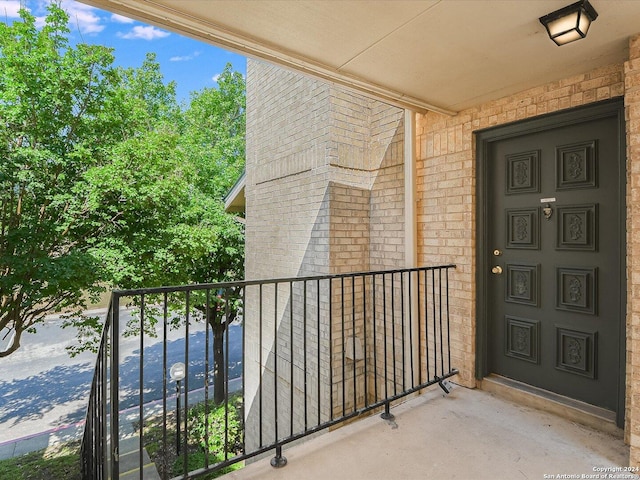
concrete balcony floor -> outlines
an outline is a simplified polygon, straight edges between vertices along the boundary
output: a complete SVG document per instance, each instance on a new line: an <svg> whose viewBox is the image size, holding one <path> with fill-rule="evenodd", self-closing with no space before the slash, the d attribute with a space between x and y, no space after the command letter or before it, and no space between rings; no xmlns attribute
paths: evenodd
<svg viewBox="0 0 640 480"><path fill-rule="evenodd" d="M388 422L375 415L282 450L289 463L282 469L273 469L269 463L269 458L260 460L223 478L238 480L339 480L454 479L510 479L583 478L601 473L598 469L628 466L628 447L624 445L621 435L616 436L575 423L554 414L517 404L488 392L457 387L447 397L436 387L419 397L415 397L392 409L396 420ZM577 475L577 477L561 477L557 475Z"/></svg>

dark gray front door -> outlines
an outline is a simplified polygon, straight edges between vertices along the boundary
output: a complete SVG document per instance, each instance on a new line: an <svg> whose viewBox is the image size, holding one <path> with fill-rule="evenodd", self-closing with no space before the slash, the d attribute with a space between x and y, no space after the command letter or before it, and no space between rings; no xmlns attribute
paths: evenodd
<svg viewBox="0 0 640 480"><path fill-rule="evenodd" d="M624 221L622 204L624 187L620 184L622 163L619 116L613 115L528 132L486 143L486 214L484 219L486 231L485 257L487 306L487 351L488 371L617 412L620 408L622 299L624 295L622 241Z"/></svg>

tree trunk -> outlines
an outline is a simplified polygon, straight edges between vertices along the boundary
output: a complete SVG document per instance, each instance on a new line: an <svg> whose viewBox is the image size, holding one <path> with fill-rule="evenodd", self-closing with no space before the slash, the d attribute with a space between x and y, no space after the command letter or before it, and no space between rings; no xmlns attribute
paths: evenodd
<svg viewBox="0 0 640 480"><path fill-rule="evenodd" d="M221 404L225 401L226 395L225 372L224 340L225 326L224 324L210 324L213 334L213 366L214 378L213 382L214 390L214 402L217 404Z"/></svg>

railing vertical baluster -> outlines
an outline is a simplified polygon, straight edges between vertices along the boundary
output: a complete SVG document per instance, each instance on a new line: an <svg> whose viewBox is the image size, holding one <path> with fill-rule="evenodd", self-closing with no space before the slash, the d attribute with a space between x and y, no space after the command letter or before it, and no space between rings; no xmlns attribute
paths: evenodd
<svg viewBox="0 0 640 480"><path fill-rule="evenodd" d="M162 355L163 373L163 405L162 409L163 413L162 415L163 431L162 439L163 451L167 452L167 348L168 298L167 292L165 292L163 296L163 351ZM167 471L168 469L167 456L163 454L163 474L164 480L167 480Z"/></svg>
<svg viewBox="0 0 640 480"><path fill-rule="evenodd" d="M391 319L392 331L391 335L392 345L392 367L393 375L394 395L397 395L397 377L396 354L396 331L395 327L396 323L395 308L395 276L393 272L391 274Z"/></svg>
<svg viewBox="0 0 640 480"><path fill-rule="evenodd" d="M405 293L404 284L404 273L400 271L400 297L401 309L400 313L401 323L401 335L402 357L402 391L406 390L406 367L405 356L407 345L406 347L405 328L405 310L404 291Z"/></svg>
<svg viewBox="0 0 640 480"><path fill-rule="evenodd" d="M431 269L431 276L432 305L433 333L433 344L434 366L434 378L438 378L438 361L437 338L437 331L436 324L437 326L436 292L435 270Z"/></svg>
<svg viewBox="0 0 640 480"><path fill-rule="evenodd" d="M357 367L356 344L356 315L355 298L356 294L355 287L355 276L351 276L352 296L352 303L351 307L352 311L352 328L353 370L353 400L354 406L353 410L357 412Z"/></svg>
<svg viewBox="0 0 640 480"><path fill-rule="evenodd" d="M418 347L418 383L419 385L423 383L422 380L423 365L422 360L422 320L421 297L420 274L420 269L416 273L416 290L417 300L416 298L417 306L417 325ZM425 326L426 324L426 318L425 320Z"/></svg>
<svg viewBox="0 0 640 480"><path fill-rule="evenodd" d="M273 347L274 353L274 425L275 443L277 444L279 440L278 429L279 425L278 410L278 283L275 283L274 288L274 331L273 329L274 337Z"/></svg>
<svg viewBox="0 0 640 480"><path fill-rule="evenodd" d="M450 331L450 321L449 298L449 271L448 267L445 271L446 275L446 311L447 333L447 340L448 362L448 369L451 369L451 354Z"/></svg>
<svg viewBox="0 0 640 480"><path fill-rule="evenodd" d="M307 282L306 279L303 283L303 335L303 368L304 382L303 386L304 392L304 431L307 431L308 427L308 411L307 398L308 394L307 389Z"/></svg>
<svg viewBox="0 0 640 480"><path fill-rule="evenodd" d="M407 276L408 288L407 296L408 298L408 316L409 330L410 362L411 388L415 387L414 357L415 355L414 350L413 327L414 329L413 320L413 315L414 303L413 294L412 275L413 271L409 271Z"/></svg>
<svg viewBox="0 0 640 480"><path fill-rule="evenodd" d="M204 320L205 331L204 370L204 387L205 431L205 438L209 438L209 374L210 370L209 359L210 346L209 325L209 321L211 313L210 296L211 290L207 289L205 292L205 322ZM205 468L208 468L209 464L209 448L205 448Z"/></svg>
<svg viewBox="0 0 640 480"><path fill-rule="evenodd" d="M424 272L425 281L424 279L424 302L425 315L424 313L425 321L425 329L424 331L425 343L426 373L427 375L426 380L429 381L431 377L430 364L429 327L428 323L429 319L428 296L428 273L426 269Z"/></svg>
<svg viewBox="0 0 640 480"><path fill-rule="evenodd" d="M282 467L287 464L286 458L282 456L282 447L280 443L279 432L278 397L278 283L276 282L274 286L274 358L274 419L275 437L276 453L275 457L271 459L271 466L278 468Z"/></svg>
<svg viewBox="0 0 640 480"><path fill-rule="evenodd" d="M119 479L119 343L120 329L119 320L120 296L115 292L112 296L113 300L113 304L111 334L111 368L110 379L111 389L110 394L111 416L111 472L112 478Z"/></svg>
<svg viewBox="0 0 640 480"><path fill-rule="evenodd" d="M99 405L96 406L96 410L100 411L102 416L97 422L99 426L98 434L100 443L104 442L104 446L108 446L107 437L108 433L106 424L108 412L107 408L108 404L108 386L109 380L107 354L108 350L106 345L101 345L101 351L99 356L101 367L101 399ZM102 479L107 478L107 464L108 456L105 448L99 448L98 463L100 471L100 475ZM109 311L108 316L112 315L113 304L111 300L109 307ZM111 325L111 319L107 317L106 322ZM92 420L95 426L95 419L92 415Z"/></svg>
<svg viewBox="0 0 640 480"><path fill-rule="evenodd" d="M246 454L246 418L245 416L246 412L245 408L246 402L246 380L247 376L246 365L246 357L247 353L246 342L246 330L244 321L246 317L246 297L247 287L246 285L242 287L242 314L243 320L241 345L242 363L242 378L241 409L241 413L240 424L242 425L241 438L242 444L241 446L243 454Z"/></svg>
<svg viewBox="0 0 640 480"><path fill-rule="evenodd" d="M259 431L259 446L261 447L264 445L263 440L263 385L262 377L263 379L262 371L264 363L263 360L263 284L259 283L259 327L258 325L259 332L259 363L258 378L259 386L258 384L259 404L259 423L258 427Z"/></svg>
<svg viewBox="0 0 640 480"><path fill-rule="evenodd" d="M330 408L329 419L332 420L334 419L333 399L333 334L332 336L333 328L333 304L332 279L331 276L328 280L329 284L328 288L329 292L328 294L329 314L329 330L328 334L329 352L329 394Z"/></svg>
<svg viewBox="0 0 640 480"><path fill-rule="evenodd" d="M363 320L363 342L364 386L364 402L365 408L369 406L368 395L368 372L367 339L367 320L366 287L366 275L362 275L362 288L363 308L363 312L362 316Z"/></svg>
<svg viewBox="0 0 640 480"><path fill-rule="evenodd" d="M294 426L294 353L294 293L293 284L292 280L289 284L289 294L290 298L289 302L290 320L290 340L289 344L290 356L290 385L289 383L290 391L290 436L293 436Z"/></svg>
<svg viewBox="0 0 640 480"><path fill-rule="evenodd" d="M321 281L318 279L316 283L317 289L317 307L316 305L317 313L317 390L318 394L317 417L318 418L317 423L319 426L321 423L321 408L322 404L321 385L321 302L320 304L321 296L320 290L321 288Z"/></svg>
<svg viewBox="0 0 640 480"><path fill-rule="evenodd" d="M183 465L183 471L186 475L188 472L188 433L189 429L187 412L189 407L188 397L189 391L189 356L190 304L190 290L187 290L185 296L185 363L184 392L184 436L182 441Z"/></svg>
<svg viewBox="0 0 640 480"><path fill-rule="evenodd" d="M411 367L411 388L415 388L416 384L415 361L416 353L414 347L415 347L413 333L415 330L417 332L415 321L420 318L418 314L415 318L413 314L415 310L416 314L419 308L420 294L418 298L414 298L413 272L409 271L408 279L409 287L408 293L409 301L409 346L410 344L409 351L410 355L409 360ZM418 354L419 356L419 349Z"/></svg>
<svg viewBox="0 0 640 480"><path fill-rule="evenodd" d="M442 269L438 269L438 273L439 281L438 279L439 295L438 294L439 302L439 321L440 343L440 352L441 372L441 376L443 376L445 372L444 367L444 354L443 331L443 313L442 290Z"/></svg>
<svg viewBox="0 0 640 480"><path fill-rule="evenodd" d="M139 367L139 419L138 423L140 427L138 456L139 474L140 480L143 480L143 467L144 463L143 456L144 416L143 418L144 400L144 339L145 333L144 329L145 313L145 296L143 293L140 297L140 344Z"/></svg>
<svg viewBox="0 0 640 480"><path fill-rule="evenodd" d="M101 351L98 358L99 365L96 366L99 370L99 376L98 383L101 393L98 401L94 400L90 405L91 409L95 408L95 412L90 417L90 425L89 427L91 432L97 432L98 438L103 440L106 436L105 425L101 420L106 418L106 375L106 363L103 355ZM92 442L93 450L97 452L96 459L98 467L94 471L94 475L99 478L105 478L105 453L104 448L98 448L97 441ZM95 419L99 411L100 419ZM101 410L103 405L105 410Z"/></svg>
<svg viewBox="0 0 640 480"><path fill-rule="evenodd" d="M378 350L377 337L376 330L377 321L376 284L376 274L372 274L372 300L373 320L372 324L373 328L373 357L374 367L373 365L374 373L374 403L378 401L378 377L377 364Z"/></svg>
<svg viewBox="0 0 640 480"><path fill-rule="evenodd" d="M341 363L342 373L341 379L342 391L342 415L345 416L346 414L346 378L345 360L346 362L345 353L345 302L344 281L344 277L340 277L341 281L341 345L342 359Z"/></svg>
<svg viewBox="0 0 640 480"><path fill-rule="evenodd" d="M387 308L386 285L386 276L383 272L382 277L382 283L383 305L383 343L384 347L383 351L384 359L384 390L385 398L389 398L388 391L388 349L387 342L388 344L387 331Z"/></svg>
<svg viewBox="0 0 640 480"><path fill-rule="evenodd" d="M384 388L385 396L385 400L384 404L385 410L381 417L386 420L390 420L394 418L390 411L390 405L388 387L389 387L388 370L388 340L387 311L387 299L386 274L382 272L383 313L383 326L384 334L383 332L384 348L384 378L385 384ZM395 343L392 343L392 351L395 352ZM392 298L391 302L393 308L393 289L391 292ZM392 323L392 338L395 330ZM392 277L391 287L393 288L393 273L391 273ZM392 364L395 370L395 359L394 357ZM395 389L395 371L394 372L394 391ZM392 321L393 323L393 312L392 314ZM393 338L391 342L395 342Z"/></svg>
<svg viewBox="0 0 640 480"><path fill-rule="evenodd" d="M289 379L290 377L289 386L289 435L293 436L293 340L293 309L294 305L293 296L293 282L289 282L289 359L290 363L289 368Z"/></svg>
<svg viewBox="0 0 640 480"><path fill-rule="evenodd" d="M229 337L230 323L229 319L230 315L229 302L229 288L224 288L224 296L225 314L224 318L225 332L225 338L223 347L224 349L224 367L223 367L225 398L225 419L224 448L225 453L223 458L228 461L229 441L228 431L229 423Z"/></svg>

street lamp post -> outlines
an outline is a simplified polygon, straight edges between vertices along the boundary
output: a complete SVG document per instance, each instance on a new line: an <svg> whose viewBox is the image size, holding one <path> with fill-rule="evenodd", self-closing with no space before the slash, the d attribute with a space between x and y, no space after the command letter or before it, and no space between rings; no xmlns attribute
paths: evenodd
<svg viewBox="0 0 640 480"><path fill-rule="evenodd" d="M185 366L183 362L179 362L172 365L170 369L170 375L171 379L176 381L176 426L177 424L176 433L176 448L177 454L180 454L181 434L180 402L181 392L181 382L185 376Z"/></svg>

